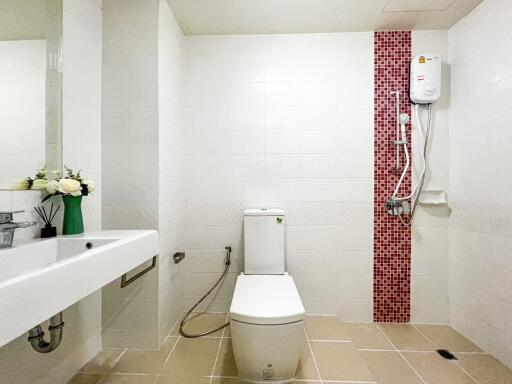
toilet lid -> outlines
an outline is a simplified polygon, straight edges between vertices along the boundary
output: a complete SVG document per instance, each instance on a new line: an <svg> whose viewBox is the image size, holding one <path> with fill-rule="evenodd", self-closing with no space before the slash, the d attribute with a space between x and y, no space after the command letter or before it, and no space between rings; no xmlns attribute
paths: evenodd
<svg viewBox="0 0 512 384"><path fill-rule="evenodd" d="M230 319L253 324L284 324L299 321L304 318L305 311L296 287L293 278L287 274L283 275L248 275L240 274L237 279L230 310Z"/></svg>

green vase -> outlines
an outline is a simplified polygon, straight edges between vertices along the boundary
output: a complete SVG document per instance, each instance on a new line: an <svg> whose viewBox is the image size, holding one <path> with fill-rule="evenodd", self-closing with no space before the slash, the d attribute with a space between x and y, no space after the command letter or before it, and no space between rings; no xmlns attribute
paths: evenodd
<svg viewBox="0 0 512 384"><path fill-rule="evenodd" d="M63 230L62 233L64 235L71 235L83 233L84 231L82 212L81 208L82 196L76 196L67 195L63 196L64 206Z"/></svg>

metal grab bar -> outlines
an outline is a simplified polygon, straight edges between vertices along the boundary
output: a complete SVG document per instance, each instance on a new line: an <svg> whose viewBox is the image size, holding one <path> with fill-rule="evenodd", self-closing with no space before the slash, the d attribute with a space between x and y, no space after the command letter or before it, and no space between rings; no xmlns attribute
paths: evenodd
<svg viewBox="0 0 512 384"><path fill-rule="evenodd" d="M127 278L127 273L123 274L121 278L121 283L119 287L124 288L132 283L138 279L151 270L156 267L157 256L152 257L152 264L143 270L139 272L135 275L128 279Z"/></svg>

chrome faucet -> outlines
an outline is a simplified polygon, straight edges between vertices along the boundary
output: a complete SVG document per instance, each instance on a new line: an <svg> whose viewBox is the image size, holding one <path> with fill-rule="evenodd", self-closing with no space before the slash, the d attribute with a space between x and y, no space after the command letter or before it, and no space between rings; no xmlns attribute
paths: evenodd
<svg viewBox="0 0 512 384"><path fill-rule="evenodd" d="M17 228L27 228L36 224L36 221L18 222L13 222L13 215L16 213L21 213L24 211L10 211L4 212L0 211L0 248L8 248L12 247L14 233Z"/></svg>

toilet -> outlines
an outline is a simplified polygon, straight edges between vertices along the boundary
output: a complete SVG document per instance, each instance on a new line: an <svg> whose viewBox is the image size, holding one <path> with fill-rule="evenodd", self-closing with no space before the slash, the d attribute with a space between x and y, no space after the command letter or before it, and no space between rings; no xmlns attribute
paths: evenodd
<svg viewBox="0 0 512 384"><path fill-rule="evenodd" d="M231 334L234 354L240 381L247 383L293 383L298 364L304 336L303 326L305 311L293 278L285 272L285 232L284 211L280 209L249 209L244 211L244 272L238 276L230 309Z"/></svg>

